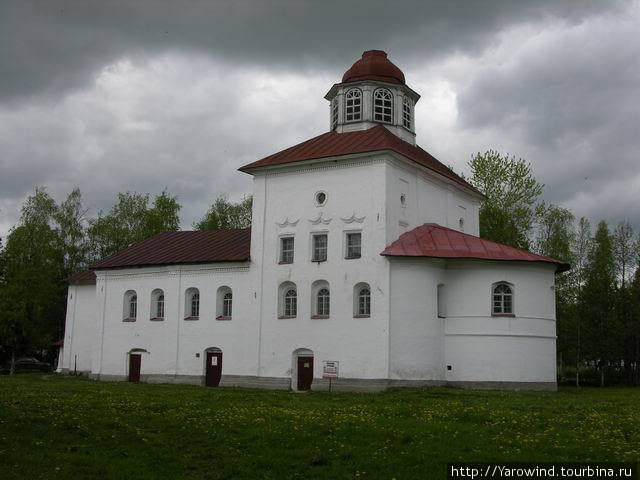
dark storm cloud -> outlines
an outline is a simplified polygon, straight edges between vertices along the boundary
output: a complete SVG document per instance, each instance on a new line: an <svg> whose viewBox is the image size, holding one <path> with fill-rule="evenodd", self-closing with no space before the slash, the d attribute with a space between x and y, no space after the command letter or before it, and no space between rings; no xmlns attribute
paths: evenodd
<svg viewBox="0 0 640 480"><path fill-rule="evenodd" d="M496 147L527 158L545 185L547 199L573 208L577 213L616 220L628 217L640 225L634 205L640 193L638 117L640 75L638 71L638 1L458 1L404 2L144 2L1 2L0 7L0 237L18 219L21 200L37 185L44 185L59 200L77 184L93 214L110 206L118 191L158 192L166 187L183 203L183 228L202 215L213 198L222 192L237 198L251 190L250 177L237 173L236 168L326 130L328 121L324 93L366 49L384 48L423 97L416 111L418 141L443 160L461 169L472 152Z"/></svg>
<svg viewBox="0 0 640 480"><path fill-rule="evenodd" d="M58 92L81 87L104 65L124 55L143 57L167 50L195 50L230 60L237 69L243 64L260 64L265 67L292 69L341 69L354 59L354 54L373 47L393 49L397 58L407 61L445 55L456 50L481 50L499 30L513 23L538 20L550 17L577 22L601 9L612 10L620 8L625 2L574 1L542 0L536 2L503 0L487 2L441 0L434 2L391 2L383 1L349 2L242 1L226 2L155 2L147 1L123 2L82 2L74 1L4 2L0 9L0 30L3 40L0 44L0 100L44 92Z"/></svg>

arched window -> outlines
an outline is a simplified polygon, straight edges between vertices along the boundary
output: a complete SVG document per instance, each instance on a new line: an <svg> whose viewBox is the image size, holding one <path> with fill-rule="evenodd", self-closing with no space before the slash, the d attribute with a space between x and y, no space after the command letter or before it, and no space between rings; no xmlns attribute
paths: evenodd
<svg viewBox="0 0 640 480"><path fill-rule="evenodd" d="M217 293L216 314L216 320L231 320L233 315L233 296L231 288L227 286L223 286L218 289Z"/></svg>
<svg viewBox="0 0 640 480"><path fill-rule="evenodd" d="M200 301L199 290L196 288L190 288L186 290L185 297L185 319L192 320L197 320L199 317L200 305Z"/></svg>
<svg viewBox="0 0 640 480"><path fill-rule="evenodd" d="M360 121L362 116L362 93L360 89L356 88L352 88L346 92L346 97L345 122L351 122Z"/></svg>
<svg viewBox="0 0 640 480"><path fill-rule="evenodd" d="M228 317L232 317L232 293L230 292L226 292L223 298L223 316Z"/></svg>
<svg viewBox="0 0 640 480"><path fill-rule="evenodd" d="M358 283L354 288L354 317L369 317L371 313L371 291L369 285L365 283Z"/></svg>
<svg viewBox="0 0 640 480"><path fill-rule="evenodd" d="M393 123L393 100L392 93L386 89L377 89L374 93L374 120L386 123Z"/></svg>
<svg viewBox="0 0 640 480"><path fill-rule="evenodd" d="M338 102L338 98L337 96L332 100L331 107L331 128L332 130L336 128L338 122L339 108Z"/></svg>
<svg viewBox="0 0 640 480"><path fill-rule="evenodd" d="M279 318L293 318L297 316L297 290L296 285L292 282L287 281L282 283L279 287L278 296L278 314Z"/></svg>
<svg viewBox="0 0 640 480"><path fill-rule="evenodd" d="M330 294L329 289L323 288L318 291L317 298L317 316L329 316L330 312Z"/></svg>
<svg viewBox="0 0 640 480"><path fill-rule="evenodd" d="M286 291L284 295L284 316L291 317L295 317L297 314L297 293L295 289L291 288Z"/></svg>
<svg viewBox="0 0 640 480"><path fill-rule="evenodd" d="M412 104L410 99L406 95L403 100L403 126L411 131L412 128Z"/></svg>
<svg viewBox="0 0 640 480"><path fill-rule="evenodd" d="M328 318L330 314L330 290L328 282L324 280L318 280L313 282L311 292L311 308L312 318Z"/></svg>
<svg viewBox="0 0 640 480"><path fill-rule="evenodd" d="M151 320L164 320L164 292L160 289L154 289L151 294L151 307L150 316Z"/></svg>
<svg viewBox="0 0 640 480"><path fill-rule="evenodd" d="M125 292L124 296L123 315L123 321L136 321L137 315L137 296L136 291L130 290Z"/></svg>
<svg viewBox="0 0 640 480"><path fill-rule="evenodd" d="M505 282L501 282L493 285L492 292L493 296L492 309L492 314L497 315L505 314L509 315L513 314L513 290L511 285Z"/></svg>

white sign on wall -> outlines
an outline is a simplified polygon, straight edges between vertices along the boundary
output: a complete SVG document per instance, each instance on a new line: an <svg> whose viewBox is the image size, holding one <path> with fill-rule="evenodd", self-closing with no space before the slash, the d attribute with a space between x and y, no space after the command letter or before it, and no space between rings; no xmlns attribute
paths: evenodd
<svg viewBox="0 0 640 480"><path fill-rule="evenodd" d="M339 366L339 361L323 361L323 371L322 378L338 378Z"/></svg>

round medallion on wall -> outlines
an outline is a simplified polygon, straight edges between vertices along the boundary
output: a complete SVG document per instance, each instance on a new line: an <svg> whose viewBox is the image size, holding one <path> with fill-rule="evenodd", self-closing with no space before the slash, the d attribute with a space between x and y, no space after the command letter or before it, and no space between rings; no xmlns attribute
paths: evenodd
<svg viewBox="0 0 640 480"><path fill-rule="evenodd" d="M315 194L314 198L315 200L316 206L323 206L325 205L327 200L327 196L326 192L322 191L320 191Z"/></svg>

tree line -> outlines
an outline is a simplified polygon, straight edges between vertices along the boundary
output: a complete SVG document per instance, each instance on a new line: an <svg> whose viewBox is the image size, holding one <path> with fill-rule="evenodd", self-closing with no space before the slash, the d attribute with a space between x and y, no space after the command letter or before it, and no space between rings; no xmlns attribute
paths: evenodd
<svg viewBox="0 0 640 480"><path fill-rule="evenodd" d="M38 189L23 202L20 221L10 231L4 244L0 238L0 364L10 361L11 367L16 357L27 353L48 352L53 355L52 344L63 338L68 280L73 275L86 269L97 260L107 257L133 244L162 232L178 230L180 225L179 215L181 207L176 197L164 191L151 198L149 194L119 193L113 206L108 212L99 212L94 218L88 215L89 210L83 206L81 191L76 188L58 205L43 187ZM219 196L202 218L192 226L197 229L244 228L250 226L252 199L248 197L237 203L230 202L225 196Z"/></svg>
<svg viewBox="0 0 640 480"><path fill-rule="evenodd" d="M544 186L536 180L529 165L525 160L491 150L473 155L469 163L471 174L467 180L485 195L480 211L480 237L528 250L571 264L573 269L556 276L557 343L560 380L603 385L622 382L633 385L640 384L640 247L640 239L628 221L623 221L612 228L601 220L594 230L587 218L576 219L568 209L542 201ZM40 187L23 203L20 221L11 230L4 245L0 244L0 358L50 349L52 342L63 338L66 300L67 279L96 261L161 232L179 229L181 207L176 198L165 191L153 196L131 192L119 193L112 208L90 218L79 189L74 190L58 205L45 190ZM251 222L251 196L235 204L219 195L200 220L192 224L195 229L223 229L249 227Z"/></svg>

